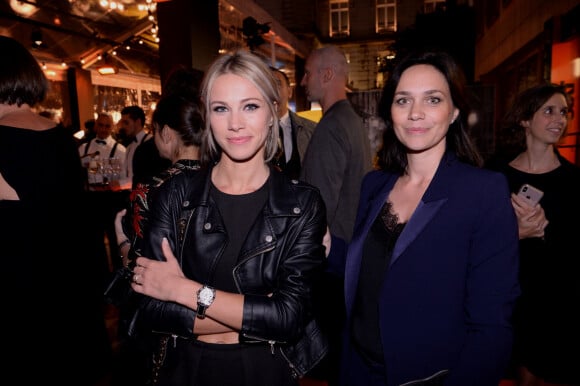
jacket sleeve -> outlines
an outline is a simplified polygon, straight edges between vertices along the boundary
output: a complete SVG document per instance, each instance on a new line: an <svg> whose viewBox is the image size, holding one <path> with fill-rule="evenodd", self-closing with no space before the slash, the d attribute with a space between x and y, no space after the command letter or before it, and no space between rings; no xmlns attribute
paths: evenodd
<svg viewBox="0 0 580 386"><path fill-rule="evenodd" d="M467 335L457 363L451 370L444 385L497 385L504 374L511 354L512 340L511 317L514 304L520 292L518 281L519 251L518 234L516 218L509 196L509 190L504 176L495 172L481 187L481 205L476 223L478 227L473 231L469 274L466 283L465 311Z"/></svg>
<svg viewBox="0 0 580 386"><path fill-rule="evenodd" d="M143 229L144 233L142 249L143 256L149 258L161 261L165 260L161 248L161 242L164 237L168 239L174 253L178 256L177 247L177 223L180 206L170 204L183 202L180 196L184 188L177 189L173 186L177 180L181 180L183 175L180 176L169 180L157 188L151 202L149 218ZM135 335L141 332L150 332L165 333L186 338L194 337L193 330L196 312L192 309L173 302L161 301L144 295L140 295L137 308L129 327L130 334Z"/></svg>
<svg viewBox="0 0 580 386"><path fill-rule="evenodd" d="M313 318L311 309L312 301L312 288L317 276L321 271L325 256L322 240L326 230L326 216L324 203L317 191L313 189L305 205L303 214L291 225L283 230L284 235L278 239L277 248L281 248L281 257L277 272L275 288L271 296L246 294L243 309L243 320L240 335L240 341L256 340L275 341L282 343L292 343L302 336L308 322Z"/></svg>

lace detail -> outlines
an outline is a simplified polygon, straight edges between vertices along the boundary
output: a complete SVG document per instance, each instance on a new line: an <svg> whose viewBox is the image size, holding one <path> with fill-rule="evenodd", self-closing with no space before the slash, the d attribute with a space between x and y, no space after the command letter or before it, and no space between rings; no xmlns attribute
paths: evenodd
<svg viewBox="0 0 580 386"><path fill-rule="evenodd" d="M386 201L381 210L381 214L380 214L383 224L388 231L395 233L400 233L405 224L403 223L399 223L399 218L397 214L393 212L392 207L392 202Z"/></svg>

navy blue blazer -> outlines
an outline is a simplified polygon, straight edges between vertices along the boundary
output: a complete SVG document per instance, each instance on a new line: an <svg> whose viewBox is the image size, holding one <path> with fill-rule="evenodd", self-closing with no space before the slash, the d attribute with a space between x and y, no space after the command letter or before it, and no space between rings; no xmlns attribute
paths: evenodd
<svg viewBox="0 0 580 386"><path fill-rule="evenodd" d="M443 158L433 179L412 216L396 242L389 267L378 294L379 325L388 385L399 385L417 379L422 379L443 370L449 370L445 385L469 386L480 385L497 386L505 371L511 354L512 341L511 316L515 300L519 294L518 273L518 229L506 179L502 174L470 166L461 162L453 155L448 154ZM344 274L344 290L347 318L346 326L350 326L365 239L396 181L398 176L379 171L372 171L364 177L353 237L343 256L339 243L334 249L334 238L329 257L329 265L335 271ZM345 330L344 358L352 349ZM343 359L342 371L356 371Z"/></svg>

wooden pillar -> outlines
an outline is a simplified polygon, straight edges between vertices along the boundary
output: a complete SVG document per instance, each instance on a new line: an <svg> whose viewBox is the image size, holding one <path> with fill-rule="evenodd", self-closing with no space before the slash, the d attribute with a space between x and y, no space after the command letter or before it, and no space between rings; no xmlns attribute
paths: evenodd
<svg viewBox="0 0 580 386"><path fill-rule="evenodd" d="M69 102L63 100L64 115L68 117L67 121L75 130L84 129L84 122L89 119L94 118L94 102L93 87L91 81L90 71L87 71L80 68L70 67L66 71Z"/></svg>
<svg viewBox="0 0 580 386"><path fill-rule="evenodd" d="M218 0L193 1L189 0L173 0L165 2L158 2L157 7L157 13L159 28L159 38L160 72L161 84L163 85L169 73L175 68L182 66L204 72L209 65L219 54L220 42Z"/></svg>

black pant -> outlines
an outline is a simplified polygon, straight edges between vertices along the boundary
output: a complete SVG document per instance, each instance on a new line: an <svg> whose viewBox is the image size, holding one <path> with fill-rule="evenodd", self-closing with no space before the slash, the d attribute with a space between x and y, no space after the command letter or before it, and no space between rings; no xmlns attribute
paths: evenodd
<svg viewBox="0 0 580 386"><path fill-rule="evenodd" d="M288 363L284 358L277 347L272 355L269 344L210 344L198 341L186 341L182 339L177 339L175 348L173 339L169 339L167 356L159 377L159 386L174 386L178 385L201 386L298 386L298 379L293 377Z"/></svg>

